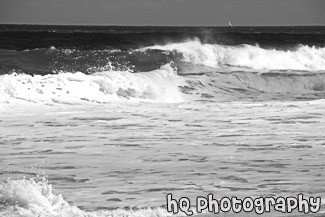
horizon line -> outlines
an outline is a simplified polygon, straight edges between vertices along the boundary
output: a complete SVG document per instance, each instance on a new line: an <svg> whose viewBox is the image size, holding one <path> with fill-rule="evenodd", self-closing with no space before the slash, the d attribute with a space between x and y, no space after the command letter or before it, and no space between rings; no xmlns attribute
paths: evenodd
<svg viewBox="0 0 325 217"><path fill-rule="evenodd" d="M28 23L0 23L0 25L17 25L44 26L81 26L88 27L92 26L97 27L229 27L228 24L222 25L145 25L139 24L141 25L127 24L107 24L109 25L101 24L56 24ZM271 25L245 25L241 24L239 25L235 25L231 26L234 28L239 27L325 27L325 24L318 24L292 25L287 24L283 25L279 25L277 24Z"/></svg>

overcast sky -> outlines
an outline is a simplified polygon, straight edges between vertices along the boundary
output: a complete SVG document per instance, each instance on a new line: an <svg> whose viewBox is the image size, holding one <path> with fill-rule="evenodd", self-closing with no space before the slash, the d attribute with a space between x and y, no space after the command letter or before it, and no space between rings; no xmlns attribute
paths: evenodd
<svg viewBox="0 0 325 217"><path fill-rule="evenodd" d="M53 24L104 25L211 25L215 26L228 24L228 20L232 20L233 25L325 25L325 0L0 0L0 23L39 24Z"/></svg>

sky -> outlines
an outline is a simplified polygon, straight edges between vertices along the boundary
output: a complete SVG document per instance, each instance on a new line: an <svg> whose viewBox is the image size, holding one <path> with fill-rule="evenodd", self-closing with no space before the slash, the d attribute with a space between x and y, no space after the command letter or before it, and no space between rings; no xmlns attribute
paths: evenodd
<svg viewBox="0 0 325 217"><path fill-rule="evenodd" d="M242 26L245 25L255 26L274 25L325 25L325 0L0 0L0 23L5 24L38 24L89 25L155 25L198 26L218 26L227 25L230 19L234 25Z"/></svg>

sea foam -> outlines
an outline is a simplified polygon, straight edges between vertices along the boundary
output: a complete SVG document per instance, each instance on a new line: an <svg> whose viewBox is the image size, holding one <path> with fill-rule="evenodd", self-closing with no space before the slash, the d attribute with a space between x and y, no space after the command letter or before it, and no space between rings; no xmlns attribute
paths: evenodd
<svg viewBox="0 0 325 217"><path fill-rule="evenodd" d="M156 209L147 208L132 210L133 209L128 210L122 209L108 210L86 211L79 209L77 206L71 205L65 200L61 194L56 194L54 193L51 185L45 180L36 181L32 179L21 179L17 180L9 180L5 182L0 182L0 215L10 217L18 216L31 217L37 216L44 217L102 217L106 216L115 217L166 217L172 215L162 208L154 208Z"/></svg>
<svg viewBox="0 0 325 217"><path fill-rule="evenodd" d="M300 46L293 50L287 50L265 49L258 46L246 45L230 46L215 44L205 44L197 40L180 43L175 43L164 45L157 45L141 49L142 51L151 50L160 50L169 52L174 51L181 53L183 56L183 61L197 65L202 65L215 68L220 68L239 67L243 70L304 70L308 71L321 70L325 70L325 48L319 48L307 46Z"/></svg>
<svg viewBox="0 0 325 217"><path fill-rule="evenodd" d="M244 97L251 97L251 94L257 94L256 96L263 94L269 95L280 94L291 95L314 94L317 99L325 92L325 73L322 71L270 71L250 72L244 71L220 72L211 70L200 74L200 69L195 66L191 70L195 71L194 75L187 75L183 73L177 74L170 63L163 66L159 69L148 72L132 73L128 71L107 71L99 72L89 75L79 72L75 73L67 72L44 75L8 74L0 76L0 103L5 104L19 103L24 102L42 104L72 104L95 103L108 103L114 101L138 101L168 103L176 103L203 99L207 98L216 100L220 99L227 100L228 95Z"/></svg>
<svg viewBox="0 0 325 217"><path fill-rule="evenodd" d="M16 100L36 103L40 102L45 103L53 102L57 103L72 104L79 103L80 101L97 102L108 102L113 100L126 99L133 99L166 102L181 101L181 96L177 89L179 80L173 69L168 65L164 65L160 69L144 73L131 73L127 71L110 71L98 72L91 75L87 75L81 72L73 73L68 72L51 75L37 75L33 76L24 74L10 74L0 76L0 94L1 98L0 102L9 103Z"/></svg>

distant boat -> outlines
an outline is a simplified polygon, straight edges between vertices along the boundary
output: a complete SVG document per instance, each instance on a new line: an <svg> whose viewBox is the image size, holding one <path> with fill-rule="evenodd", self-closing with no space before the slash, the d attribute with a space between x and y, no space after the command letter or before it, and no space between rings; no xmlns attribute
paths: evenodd
<svg viewBox="0 0 325 217"><path fill-rule="evenodd" d="M232 24L231 20L229 20L228 25L231 29L233 27Z"/></svg>

